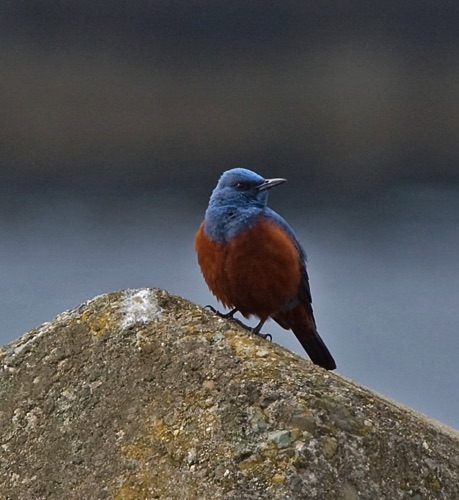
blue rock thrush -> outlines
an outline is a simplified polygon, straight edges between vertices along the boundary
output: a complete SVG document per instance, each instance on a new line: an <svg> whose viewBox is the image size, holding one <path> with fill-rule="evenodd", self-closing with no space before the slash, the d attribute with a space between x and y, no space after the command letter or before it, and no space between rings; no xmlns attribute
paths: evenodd
<svg viewBox="0 0 459 500"><path fill-rule="evenodd" d="M247 169L236 168L224 172L212 194L202 223L195 238L195 246L201 271L210 290L224 306L232 309L225 317L232 317L238 310L244 317L255 316L261 320L252 331L258 335L267 318L271 318L284 328L292 330L313 362L328 370L336 369L335 361L317 331L312 306L311 294L305 260L305 253L288 223L279 215L267 206L267 194L269 189L287 181L283 179L267 179Z"/></svg>

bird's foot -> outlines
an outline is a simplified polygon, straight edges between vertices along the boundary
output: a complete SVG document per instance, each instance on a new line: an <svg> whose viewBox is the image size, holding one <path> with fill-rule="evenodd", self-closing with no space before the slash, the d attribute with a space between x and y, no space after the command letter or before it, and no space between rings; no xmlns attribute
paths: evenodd
<svg viewBox="0 0 459 500"><path fill-rule="evenodd" d="M205 308L210 310L211 311L215 314L222 318L227 319L231 319L237 321L235 318L233 318L234 315L237 311L236 307L227 313L222 313L214 308L214 307L210 305L206 305Z"/></svg>
<svg viewBox="0 0 459 500"><path fill-rule="evenodd" d="M266 340L271 341L272 341L272 335L268 333L269 334L263 334L261 333L261 329L263 326L266 320L260 320L260 322L253 328L251 330L252 333Z"/></svg>
<svg viewBox="0 0 459 500"><path fill-rule="evenodd" d="M258 325L257 326L252 328L236 318L230 317L229 319L240 326L248 331L252 334L262 338L271 342L272 340L272 335L268 333L269 334L264 334L259 331L259 329L257 329Z"/></svg>
<svg viewBox="0 0 459 500"><path fill-rule="evenodd" d="M208 309L218 316L224 319L228 319L237 324L251 333L271 342L272 340L272 335L268 333L269 334L264 334L260 333L261 328L265 322L261 320L258 325L252 328L244 323L240 320L236 318L234 318L234 314L238 311L236 307L227 313L222 313L217 310L211 305L206 305L205 308Z"/></svg>
<svg viewBox="0 0 459 500"><path fill-rule="evenodd" d="M247 325L246 326L243 322L236 318L234 318L234 314L237 312L237 308L233 309L227 313L222 313L217 310L212 306L208 305L204 307L210 310L215 314L220 317L224 319L228 319L249 331L252 331L252 328Z"/></svg>
<svg viewBox="0 0 459 500"><path fill-rule="evenodd" d="M253 328L251 332L258 336L270 342L272 342L272 335L268 333L266 334L265 334L258 332L258 333L253 331Z"/></svg>

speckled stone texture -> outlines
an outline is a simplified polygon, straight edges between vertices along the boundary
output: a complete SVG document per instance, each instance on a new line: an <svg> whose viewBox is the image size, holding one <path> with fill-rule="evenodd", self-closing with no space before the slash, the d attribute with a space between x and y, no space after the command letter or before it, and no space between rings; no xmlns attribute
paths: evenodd
<svg viewBox="0 0 459 500"><path fill-rule="evenodd" d="M456 432L389 401L311 363L274 344L255 337L198 306L160 290L142 289L105 294L61 315L0 350L0 499L283 499L459 499L459 438Z"/></svg>

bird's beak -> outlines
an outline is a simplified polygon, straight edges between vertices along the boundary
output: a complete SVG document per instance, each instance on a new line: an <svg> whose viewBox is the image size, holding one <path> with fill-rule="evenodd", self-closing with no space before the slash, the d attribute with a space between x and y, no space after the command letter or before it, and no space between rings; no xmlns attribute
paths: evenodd
<svg viewBox="0 0 459 500"><path fill-rule="evenodd" d="M271 179L265 179L264 182L257 187L257 190L260 191L264 190L269 189L277 185L287 182L287 179L281 178L275 178Z"/></svg>

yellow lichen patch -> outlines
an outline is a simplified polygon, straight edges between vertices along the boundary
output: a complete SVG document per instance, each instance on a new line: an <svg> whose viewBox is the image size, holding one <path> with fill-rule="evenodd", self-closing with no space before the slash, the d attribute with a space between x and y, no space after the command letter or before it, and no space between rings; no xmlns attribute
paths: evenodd
<svg viewBox="0 0 459 500"><path fill-rule="evenodd" d="M127 445L122 449L123 453L128 459L137 463L138 469L127 477L115 495L115 499L120 500L139 500L151 498L152 491L158 492L164 487L167 474L158 474L158 470L150 468L150 463L161 461L161 468L167 470L174 466L172 458L168 452L168 446L171 442L169 429L162 419L158 419L147 431L142 437L135 442Z"/></svg>
<svg viewBox="0 0 459 500"><path fill-rule="evenodd" d="M260 346L256 343L255 343L253 338L251 338L249 333L243 334L237 331L230 330L225 338L226 342L233 348L236 354L240 357L244 359L253 359L257 357L256 353L260 350Z"/></svg>
<svg viewBox="0 0 459 500"><path fill-rule="evenodd" d="M101 336L109 331L111 326L111 317L103 312L97 315L90 313L84 312L81 317L82 321L84 321L89 327L89 334L96 336Z"/></svg>
<svg viewBox="0 0 459 500"><path fill-rule="evenodd" d="M254 335L241 333L237 331L230 330L226 338L227 343L234 349L237 355L244 359L255 359L253 358L262 359L270 362L273 361L277 361L279 357L278 353L272 349L267 340L263 341ZM263 345L266 341L267 345Z"/></svg>
<svg viewBox="0 0 459 500"><path fill-rule="evenodd" d="M123 453L127 459L136 464L136 470L127 476L114 497L118 500L128 500L154 498L171 498L172 491L177 497L181 496L177 490L179 483L183 488L183 481L174 479L174 474L181 469L182 473L189 474L190 481L186 481L186 498L195 499L202 498L192 492L198 487L194 484L194 479L200 484L199 476L194 477L196 454L205 453L208 446L208 440L209 428L201 418L191 420L185 415L180 413L171 424L166 424L163 419L157 419L141 438L123 448ZM225 446L221 452L228 452Z"/></svg>
<svg viewBox="0 0 459 500"><path fill-rule="evenodd" d="M246 362L245 367L248 376L252 376L258 379L262 378L265 380L274 380L278 378L279 370L279 366L278 362L280 358L279 354L269 346L264 347L258 339L251 338L250 334L243 334L236 332L230 334L225 337L226 342L235 352L237 356Z"/></svg>
<svg viewBox="0 0 459 500"><path fill-rule="evenodd" d="M238 464L238 468L242 471L248 470L252 469L257 466L261 463L263 459L258 455L252 455L252 456L242 461Z"/></svg>
<svg viewBox="0 0 459 500"><path fill-rule="evenodd" d="M285 475L277 473L272 478L272 482L275 484L282 484L284 483L286 478Z"/></svg>
<svg viewBox="0 0 459 500"><path fill-rule="evenodd" d="M148 430L145 435L134 443L125 446L123 450L125 455L129 458L137 460L141 460L152 454L152 449L154 446L155 441L162 441L168 432L168 428L162 419L158 419Z"/></svg>
<svg viewBox="0 0 459 500"><path fill-rule="evenodd" d="M141 470L137 475L130 476L116 493L114 497L115 500L141 500L149 498L150 494L149 489L150 491L151 478L146 476Z"/></svg>

